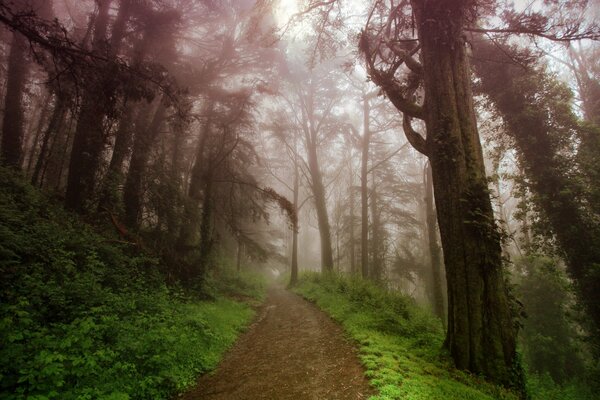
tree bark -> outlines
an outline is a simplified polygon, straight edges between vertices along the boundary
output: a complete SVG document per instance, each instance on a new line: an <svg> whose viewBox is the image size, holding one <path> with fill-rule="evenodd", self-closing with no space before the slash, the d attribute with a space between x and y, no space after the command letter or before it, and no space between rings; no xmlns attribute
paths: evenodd
<svg viewBox="0 0 600 400"><path fill-rule="evenodd" d="M132 227L138 228L140 224L140 220L143 204L143 184L146 173L148 161L151 154L152 147L159 133L165 118L166 106L163 101L159 101L151 122L147 128L144 125L137 128L130 165L125 184L124 191L125 219L126 223Z"/></svg>
<svg viewBox="0 0 600 400"><path fill-rule="evenodd" d="M436 227L437 219L435 212L433 191L432 174L430 163L428 162L425 168L424 176L425 196L426 221L430 259L432 275L433 308L435 315L441 319L445 328L446 322L444 298L442 287L442 267L440 250L437 239L437 231Z"/></svg>
<svg viewBox="0 0 600 400"><path fill-rule="evenodd" d="M56 99L56 103L50 120L43 135L41 148L35 164L31 180L32 185L41 185L41 174L47 161L50 148L50 144L54 136L57 135L64 121L67 107L66 103L62 95L58 94Z"/></svg>
<svg viewBox="0 0 600 400"><path fill-rule="evenodd" d="M243 244L241 240L242 239L238 237L237 246L236 268L238 273L242 272L241 271L241 264L243 249Z"/></svg>
<svg viewBox="0 0 600 400"><path fill-rule="evenodd" d="M331 231L328 216L325 193L325 189L321 172L318 160L317 149L315 140L311 140L307 149L308 155L308 163L311 177L314 199L318 222L321 244L321 266L322 272L329 272L333 270L333 255L331 239Z"/></svg>
<svg viewBox="0 0 600 400"><path fill-rule="evenodd" d="M196 150L195 160L192 168L187 197L184 207L184 213L185 219L182 225L179 236L177 246L183 250L193 245L197 238L197 229L200 223L199 205L202 200L202 188L207 167L204 162L205 155L204 154L207 141L212 129L212 115L215 105L215 101L210 98L204 108L203 114L207 117L202 129Z"/></svg>
<svg viewBox="0 0 600 400"><path fill-rule="evenodd" d="M367 96L363 96L363 134L361 146L361 227L361 271L363 279L369 279L369 240L368 195L368 167L370 140L370 111L369 100Z"/></svg>
<svg viewBox="0 0 600 400"><path fill-rule="evenodd" d="M297 284L298 278L298 231L299 229L297 220L292 227L292 246L291 269L291 273L289 286L293 287ZM295 139L294 166L294 172L293 195L293 206L297 216L298 211L299 191L299 170L296 143Z"/></svg>
<svg viewBox="0 0 600 400"><path fill-rule="evenodd" d="M52 104L51 100L53 96L52 94L49 94L39 101L42 103L37 105L38 108L41 107L37 120L35 131L31 133L33 137L31 138L29 148L29 153L27 157L27 165L25 168L27 175L30 175L34 164L34 160L36 157L36 150L39 146L40 138L45 127L47 122L47 117L50 112Z"/></svg>
<svg viewBox="0 0 600 400"><path fill-rule="evenodd" d="M68 208L81 213L87 210L94 193L96 182L96 177L101 161L101 156L105 143L103 124L105 116L105 109L111 105L103 104L109 101L109 97L106 93L102 83L105 79L99 76L99 82L95 84L93 88L89 88L84 95L75 132L69 165L69 170L65 203ZM108 26L110 5L113 0L98 0L98 14L95 19L94 36L91 48L95 51L102 52L106 50L106 37ZM99 102L98 94L104 93Z"/></svg>
<svg viewBox="0 0 600 400"><path fill-rule="evenodd" d="M490 379L507 386L520 386L522 382L515 382L514 370L516 359L516 331L513 323L509 298L503 275L500 239L494 219L487 182L472 97L470 71L462 27L466 25L466 16L471 3L467 1L439 1L411 0L420 41L425 93L424 111L427 131L426 148L431 163L436 206L447 273L448 301L448 328L445 342L457 367L486 375Z"/></svg>
<svg viewBox="0 0 600 400"><path fill-rule="evenodd" d="M5 100L4 105L5 105L2 129L2 136L0 157L4 165L19 169L23 156L24 122L23 97L24 90L29 68L28 62L26 58L26 40L24 36L14 31L8 60L7 81Z"/></svg>
<svg viewBox="0 0 600 400"><path fill-rule="evenodd" d="M383 279L383 243L381 235L381 229L382 229L380 216L378 206L378 198L376 182L375 169L372 173L372 181L370 205L371 211L371 218L372 222L371 227L371 261L369 273L369 278L375 282L381 283Z"/></svg>

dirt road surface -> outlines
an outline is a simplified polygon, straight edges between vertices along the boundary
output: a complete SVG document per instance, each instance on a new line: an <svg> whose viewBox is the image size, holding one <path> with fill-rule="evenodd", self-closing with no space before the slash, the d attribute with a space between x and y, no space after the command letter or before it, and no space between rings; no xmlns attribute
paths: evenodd
<svg viewBox="0 0 600 400"><path fill-rule="evenodd" d="M196 387L181 397L185 400L344 400L367 399L373 392L369 385L351 342L346 339L341 328L315 306L299 296L280 288L272 288L253 323L226 355L217 370L200 378Z"/></svg>

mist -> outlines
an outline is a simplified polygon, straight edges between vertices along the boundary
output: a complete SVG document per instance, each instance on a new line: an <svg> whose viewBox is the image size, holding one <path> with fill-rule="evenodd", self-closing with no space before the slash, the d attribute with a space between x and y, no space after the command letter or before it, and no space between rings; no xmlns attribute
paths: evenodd
<svg viewBox="0 0 600 400"><path fill-rule="evenodd" d="M591 399L597 391L600 326L600 187L598 183L600 81L598 3L585 1L506 1L203 0L0 0L1 197L0 292L2 394L12 398L133 398L245 399L274 398L459 398L472 391L482 398L562 398ZM91 359L78 378L76 368Z"/></svg>

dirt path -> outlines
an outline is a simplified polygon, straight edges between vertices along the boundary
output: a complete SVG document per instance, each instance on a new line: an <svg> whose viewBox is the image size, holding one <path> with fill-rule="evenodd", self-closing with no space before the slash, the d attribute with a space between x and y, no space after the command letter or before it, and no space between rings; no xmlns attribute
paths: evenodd
<svg viewBox="0 0 600 400"><path fill-rule="evenodd" d="M260 399L279 400L343 400L366 399L372 394L353 346L346 340L340 327L312 304L294 294L282 289L275 288L270 290L267 299L254 323L240 338L233 349L229 351L216 371L200 378L197 387L183 396L183 400L256 400Z"/></svg>

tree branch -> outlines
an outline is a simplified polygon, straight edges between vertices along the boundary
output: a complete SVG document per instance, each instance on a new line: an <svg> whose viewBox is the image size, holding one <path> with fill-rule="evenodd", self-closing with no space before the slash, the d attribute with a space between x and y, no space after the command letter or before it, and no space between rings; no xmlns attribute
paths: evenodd
<svg viewBox="0 0 600 400"><path fill-rule="evenodd" d="M416 150L425 155L428 156L428 152L426 143L426 139L419 133L414 130L411 123L411 117L404 113L403 120L403 126L404 132L409 142Z"/></svg>

